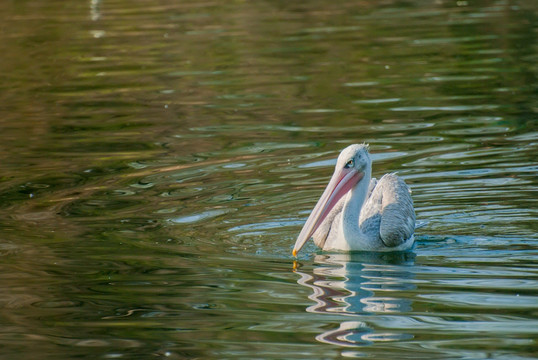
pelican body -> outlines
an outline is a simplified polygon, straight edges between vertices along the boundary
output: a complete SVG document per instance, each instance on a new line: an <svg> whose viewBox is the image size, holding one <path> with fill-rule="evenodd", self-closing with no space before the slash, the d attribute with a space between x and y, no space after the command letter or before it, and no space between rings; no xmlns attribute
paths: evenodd
<svg viewBox="0 0 538 360"><path fill-rule="evenodd" d="M308 218L298 237L293 250L293 255L296 256L298 252L311 237L316 245L324 250L355 251L402 251L410 249L414 245L415 214L409 188L401 178L392 173L384 175L379 181L371 177L372 165L367 145L354 144L344 149L338 157L334 173L327 187Z"/></svg>

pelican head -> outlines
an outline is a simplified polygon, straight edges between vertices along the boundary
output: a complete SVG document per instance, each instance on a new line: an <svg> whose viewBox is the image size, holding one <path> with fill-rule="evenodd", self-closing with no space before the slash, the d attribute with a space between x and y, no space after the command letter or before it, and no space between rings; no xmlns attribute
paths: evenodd
<svg viewBox="0 0 538 360"><path fill-rule="evenodd" d="M338 157L337 162L335 168L335 173L340 169L347 169L344 171L356 171L366 173L364 172L371 171L372 164L369 153L369 146L366 144L355 144L347 147L343 149Z"/></svg>
<svg viewBox="0 0 538 360"><path fill-rule="evenodd" d="M368 150L368 145L364 144L355 144L347 147L341 152L337 160L334 173L327 187L307 220L298 237L293 250L293 256L296 256L298 252L311 237L340 199L356 186L365 177L367 187L371 176L371 167L372 165Z"/></svg>

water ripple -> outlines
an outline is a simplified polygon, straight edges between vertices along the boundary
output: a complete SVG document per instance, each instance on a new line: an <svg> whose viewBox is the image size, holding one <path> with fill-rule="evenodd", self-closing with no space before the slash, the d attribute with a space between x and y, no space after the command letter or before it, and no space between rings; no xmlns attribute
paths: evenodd
<svg viewBox="0 0 538 360"><path fill-rule="evenodd" d="M391 111L402 112L425 111L447 111L451 112L462 111L485 110L493 110L497 109L500 105L487 104L482 105L462 105L440 106L416 106L398 107L390 108Z"/></svg>
<svg viewBox="0 0 538 360"><path fill-rule="evenodd" d="M189 214L184 216L180 216L170 219L171 222L177 224L185 224L194 223L207 220L213 218L229 213L233 210L231 209L215 209L211 210L196 214Z"/></svg>

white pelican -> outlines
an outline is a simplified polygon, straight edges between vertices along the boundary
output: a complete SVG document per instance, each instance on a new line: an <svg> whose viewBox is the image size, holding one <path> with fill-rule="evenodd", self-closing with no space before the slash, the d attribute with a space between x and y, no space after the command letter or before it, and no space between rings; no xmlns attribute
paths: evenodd
<svg viewBox="0 0 538 360"><path fill-rule="evenodd" d="M316 245L324 250L363 251L403 251L411 248L414 244L415 214L409 188L401 178L394 174L386 174L378 181L370 176L372 167L367 145L354 144L344 149L338 157L334 173L327 187L307 220L298 237L293 250L293 257L312 236Z"/></svg>

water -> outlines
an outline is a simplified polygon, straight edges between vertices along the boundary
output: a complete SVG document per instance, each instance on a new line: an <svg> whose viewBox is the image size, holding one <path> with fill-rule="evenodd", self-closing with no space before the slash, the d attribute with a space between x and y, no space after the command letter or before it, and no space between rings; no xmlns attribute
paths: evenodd
<svg viewBox="0 0 538 360"><path fill-rule="evenodd" d="M371 358L388 359L538 359L537 144L538 9L533 2L516 1L314 2L200 2L99 0L73 1L1 1L0 180L0 352L5 359L38 358L303 359ZM309 243L295 263L290 254L298 232L331 175L335 157L349 143L371 143L374 177L396 170L412 188L419 224L416 250L406 254L339 254L319 252Z"/></svg>

